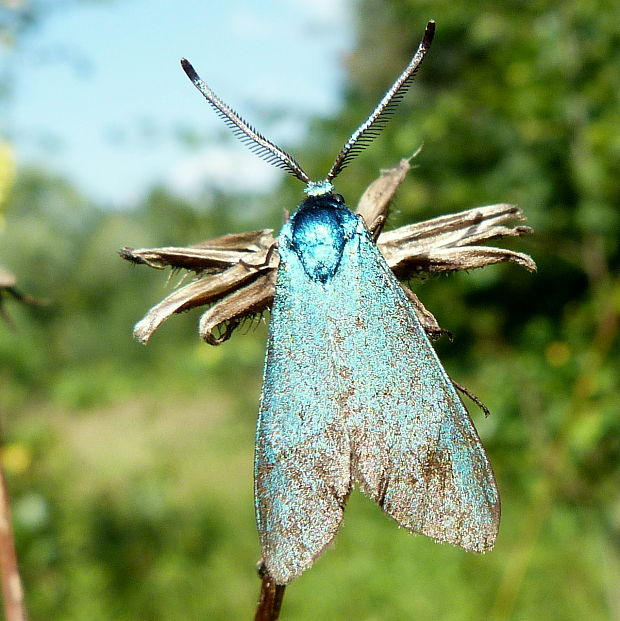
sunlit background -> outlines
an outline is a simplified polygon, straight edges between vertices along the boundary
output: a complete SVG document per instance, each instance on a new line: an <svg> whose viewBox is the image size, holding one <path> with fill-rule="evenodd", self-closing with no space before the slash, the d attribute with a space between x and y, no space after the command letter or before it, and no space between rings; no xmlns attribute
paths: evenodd
<svg viewBox="0 0 620 621"><path fill-rule="evenodd" d="M222 234L277 226L302 197L300 183L255 157L235 140L189 82L177 63L185 55L217 93L263 133L293 153L311 176L322 177L340 147L409 60L429 18L438 21L435 43L413 86L383 135L339 177L338 188L352 205L379 171L424 146L396 201L389 227L480 205L506 201L520 204L536 236L500 242L532 255L540 267L536 275L510 264L411 283L455 340L441 339L436 346L451 376L483 398L493 415L471 412L494 467L503 499L502 527L495 551L480 557L405 533L359 493L353 493L335 547L287 590L282 619L603 620L620 618L620 393L618 243L620 236L620 5L599 0L524 3L402 0L294 0L218 2L137 0L0 0L0 266L15 275L18 289L46 303L29 307L3 294L0 327L1 459L9 481L18 553L31 619L100 620L252 619L259 584L254 567L259 556L252 497L252 457L266 333L265 324L240 330L220 348L203 344L197 336L198 311L172 318L144 348L132 339L132 325L178 283L179 276L126 264L117 255L118 248L190 244Z"/></svg>

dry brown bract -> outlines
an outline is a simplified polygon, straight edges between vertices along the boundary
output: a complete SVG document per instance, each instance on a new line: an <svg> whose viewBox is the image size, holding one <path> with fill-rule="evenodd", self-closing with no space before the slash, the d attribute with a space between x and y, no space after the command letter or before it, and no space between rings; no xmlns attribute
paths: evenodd
<svg viewBox="0 0 620 621"><path fill-rule="evenodd" d="M123 248L120 253L124 259L159 269L167 267L179 268L195 272L197 276L193 282L179 288L150 310L135 327L134 336L145 344L157 328L170 316L198 306L211 305L200 319L199 333L206 342L217 345L228 339L242 320L270 308L274 296L276 273L279 261L276 243L270 228L249 233L227 235L189 247L171 247L140 249ZM519 208L508 203L484 206L406 226L384 233L380 233L386 219L390 202L411 166L409 159L404 159L395 167L385 171L367 189L360 200L357 210L377 240L378 247L397 277L404 280L425 273L464 270L510 261L533 271L537 267L529 255L510 250L479 245L495 238L530 234L532 230L524 225L509 225L510 221L525 219ZM432 314L424 307L415 294L403 285L428 333L436 337L443 332Z"/></svg>

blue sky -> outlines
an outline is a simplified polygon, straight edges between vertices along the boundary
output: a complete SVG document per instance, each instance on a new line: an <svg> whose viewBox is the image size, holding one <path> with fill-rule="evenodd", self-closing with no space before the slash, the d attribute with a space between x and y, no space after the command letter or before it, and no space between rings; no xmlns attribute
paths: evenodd
<svg viewBox="0 0 620 621"><path fill-rule="evenodd" d="M87 195L103 203L123 205L137 201L154 182L163 182L188 196L207 185L267 190L283 173L265 164L236 142L221 139L226 128L187 79L177 63L181 55L189 59L203 78L224 100L271 139L291 146L304 135L304 119L311 115L331 113L338 105L343 77L343 58L351 45L351 22L347 0L232 0L228 2L201 2L197 0L115 0L54 12L37 31L30 33L18 50L3 57L14 77L14 94L8 117L0 121L2 131L12 136L19 163L35 162L71 178ZM209 139L190 149L179 141L178 132L185 127Z"/></svg>

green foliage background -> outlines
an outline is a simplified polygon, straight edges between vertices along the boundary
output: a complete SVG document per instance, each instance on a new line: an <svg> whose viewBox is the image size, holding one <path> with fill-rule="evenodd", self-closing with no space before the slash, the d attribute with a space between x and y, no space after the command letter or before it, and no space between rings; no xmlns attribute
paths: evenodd
<svg viewBox="0 0 620 621"><path fill-rule="evenodd" d="M537 235L511 243L533 255L540 268L534 276L509 265L429 280L415 286L425 303L458 339L437 344L449 373L480 395L494 414L487 420L474 415L497 475L503 501L502 529L494 552L480 557L405 534L358 493L352 496L336 546L286 592L284 619L620 619L620 423L618 326L620 303L618 260L620 177L620 5L599 0L458 3L441 0L360 0L356 5L357 46L348 59L349 81L341 113L336 118L316 120L300 161L311 162L310 174L326 169L350 129L363 120L417 44L426 19L436 18L439 33L413 88L382 137L344 173L338 187L352 204L378 171L425 144L416 169L401 190L390 226L504 200L521 205ZM145 349L131 340L131 325L169 289L162 274L121 263L116 248L191 243L223 233L277 225L283 210L299 202L299 185L285 180L278 195L270 198L216 196L190 204L157 188L136 210L112 212L90 202L66 182L40 170L19 170L0 240L0 261L17 274L21 288L51 302L46 308L8 308L19 330L12 332L0 324L0 405L4 435L3 463L9 475L18 547L31 617L35 620L150 620L251 618L258 586L253 567L259 555L253 518L251 460L265 336L264 325L215 349L197 341L195 313L173 319Z"/></svg>

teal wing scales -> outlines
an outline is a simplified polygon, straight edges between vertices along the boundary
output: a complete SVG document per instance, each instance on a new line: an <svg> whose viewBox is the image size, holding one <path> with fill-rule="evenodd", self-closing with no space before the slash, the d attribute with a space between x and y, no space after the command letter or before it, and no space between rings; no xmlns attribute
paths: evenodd
<svg viewBox="0 0 620 621"><path fill-rule="evenodd" d="M384 511L409 530L477 552L484 552L493 546L499 525L500 503L493 472L474 426L401 287L378 250L364 231L359 230L358 249L352 251L344 268L358 277L344 280L342 292L345 298L359 300L358 308L349 318L359 327L354 333L343 326L341 341L355 386L346 405L348 434L351 440L353 458L352 475L366 493L379 503Z"/></svg>

